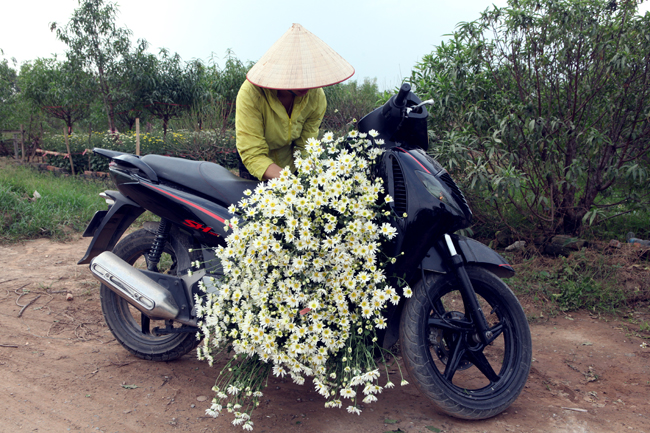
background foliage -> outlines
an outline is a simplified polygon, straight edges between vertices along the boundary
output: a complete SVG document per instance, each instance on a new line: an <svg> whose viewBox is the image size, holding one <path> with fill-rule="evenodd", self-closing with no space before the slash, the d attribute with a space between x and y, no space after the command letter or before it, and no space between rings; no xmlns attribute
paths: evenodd
<svg viewBox="0 0 650 433"><path fill-rule="evenodd" d="M21 95L43 110L50 117L62 120L71 132L73 124L82 119L87 118L90 112L89 108L94 99L94 94L96 87L91 75L80 69L68 61L61 62L54 59L38 59L33 62L23 65L20 76L20 83Z"/></svg>
<svg viewBox="0 0 650 433"><path fill-rule="evenodd" d="M321 129L335 132L345 131L348 126L353 119L359 120L378 106L380 97L376 81L376 78L371 80L366 78L360 85L355 81L345 82L334 86L324 87L328 108L321 125Z"/></svg>
<svg viewBox="0 0 650 433"><path fill-rule="evenodd" d="M6 59L0 60L0 130L9 130L14 123L12 117L12 113L18 91L17 80L17 73L15 69L11 67L10 63Z"/></svg>
<svg viewBox="0 0 650 433"><path fill-rule="evenodd" d="M650 107L650 14L638 16L634 0L567 0L553 1L511 0L507 7L487 9L476 21L460 24L448 40L423 57L409 77L419 97L437 101L430 111L430 152L443 162L467 193L478 221L473 232L479 237L511 241L515 239L547 239L557 233L585 236L607 236L624 240L628 230L640 237L649 239ZM51 27L69 49L65 59L37 59L22 65L0 60L0 129L17 129L23 124L28 157L38 148L65 153L62 129L66 123L73 132L70 139L76 170L106 170L105 162L82 152L98 146L134 153L135 118L140 118L143 151L214 161L235 169L234 114L237 92L252 64L239 60L231 50L222 57L187 62L164 50L152 55L143 39L132 45L130 30L115 27L116 4L99 0L82 0L67 25ZM366 79L362 82L350 81L325 88L328 104L321 131L346 132L355 122L390 97L390 92L379 92L375 80ZM62 157L49 156L49 163L68 169L70 163ZM0 138L0 152L14 153L7 136ZM62 113L80 106L85 108L77 117ZM117 137L104 133L114 128L121 132ZM43 107L63 107L52 112Z"/></svg>
<svg viewBox="0 0 650 433"><path fill-rule="evenodd" d="M239 166L236 156L234 133L230 131L179 131L166 134L160 132L142 133L140 137L140 155L151 154L161 154L195 160L206 160L215 162L228 168L235 168ZM109 160L99 156L89 151L96 147L136 154L136 135L133 131L118 135L101 132L93 132L88 134L80 133L74 133L69 136L69 144L75 167L75 172L82 172L86 170L107 172ZM60 134L46 134L43 139L42 147L46 150L66 154L65 137ZM48 155L47 159L50 164L67 170L71 167L69 161L65 156Z"/></svg>
<svg viewBox="0 0 650 433"><path fill-rule="evenodd" d="M438 103L431 111L431 134L435 140L434 152L452 170L474 197L486 200L484 219L494 215L512 232L524 236L536 230L547 235L556 233L579 234L584 225L603 222L618 214L643 212L647 217L650 137L650 14L636 15L636 1L547 1L511 0L508 7L487 9L477 21L461 24L449 40L424 57L412 74L411 80L420 94L433 98Z"/></svg>
<svg viewBox="0 0 650 433"><path fill-rule="evenodd" d="M79 6L74 12L69 22L63 27L58 27L57 23L51 23L51 30L56 33L56 37L68 46L66 54L68 60L73 66L86 72L94 78L97 92L104 106L110 132L115 130L115 113L116 105L129 98L129 94L134 90L130 74L125 73L125 68L133 64L127 61L130 57L143 55L147 47L146 40L139 41L136 47L132 49L131 38L132 32L125 28L116 28L115 21L118 11L117 5L103 0L84 0L79 2Z"/></svg>

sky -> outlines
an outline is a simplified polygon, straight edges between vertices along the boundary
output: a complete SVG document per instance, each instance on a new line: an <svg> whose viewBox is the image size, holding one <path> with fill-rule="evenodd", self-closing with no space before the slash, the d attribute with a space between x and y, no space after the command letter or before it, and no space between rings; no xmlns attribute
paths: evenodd
<svg viewBox="0 0 650 433"><path fill-rule="evenodd" d="M452 33L458 23L478 19L481 12L492 5L506 6L507 0L459 0L453 1L431 0L274 0L184 0L160 0L154 1L130 0L117 3L119 10L117 25L132 30L134 39L146 39L150 45L149 52L157 53L161 47L177 53L185 60L200 59L206 62L212 59L222 66L227 50L232 50L237 58L243 61L257 61L294 23L298 23L324 41L352 65L356 72L352 78L360 82L365 78L376 78L380 90L392 89L398 86L420 60L444 40L446 34ZM18 64L41 57L63 56L66 48L49 29L52 21L61 26L67 24L79 0L27 0L3 2L0 30L0 59L16 59ZM646 0L640 7L645 11L650 10L650 0Z"/></svg>

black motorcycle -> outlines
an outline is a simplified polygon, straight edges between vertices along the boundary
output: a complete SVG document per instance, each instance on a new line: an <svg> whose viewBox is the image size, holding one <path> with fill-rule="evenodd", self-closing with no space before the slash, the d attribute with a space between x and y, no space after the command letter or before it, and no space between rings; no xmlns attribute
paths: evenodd
<svg viewBox="0 0 650 433"><path fill-rule="evenodd" d="M530 333L525 314L514 294L500 278L511 277L515 271L500 255L477 241L452 233L471 225L472 214L462 193L445 169L428 155L427 106L404 83L397 95L359 121L359 132L378 131L376 139L385 150L377 169L391 197L397 237L383 246L384 255L398 259L387 267L385 275L398 277L413 287L413 296L386 310L387 327L380 335L383 347L389 348L399 341L410 380L443 411L458 418L483 419L499 414L512 404L524 387L530 369L532 350ZM130 352L143 359L166 361L182 356L198 345L195 296L202 296L198 283L204 279L223 275L212 249L225 243L224 221L231 216L226 208L244 198L244 190L253 190L259 182L241 179L217 164L153 155L139 156L96 148L93 152L111 159L110 174L118 190L103 192L109 209L97 212L83 235L93 238L81 264L90 264L91 273L101 282L101 303L105 320L117 340ZM122 238L127 228L146 210L160 217L160 223L145 223L144 227ZM207 263L200 271L188 272L197 263Z"/></svg>

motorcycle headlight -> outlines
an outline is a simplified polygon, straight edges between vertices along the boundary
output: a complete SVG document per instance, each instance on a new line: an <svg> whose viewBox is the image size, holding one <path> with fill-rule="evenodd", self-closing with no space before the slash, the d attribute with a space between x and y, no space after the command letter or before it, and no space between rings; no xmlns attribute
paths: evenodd
<svg viewBox="0 0 650 433"><path fill-rule="evenodd" d="M428 192L447 206L452 208L459 213L463 214L461 208L448 190L440 181L439 179L429 173L417 170L415 172L417 176L423 184Z"/></svg>

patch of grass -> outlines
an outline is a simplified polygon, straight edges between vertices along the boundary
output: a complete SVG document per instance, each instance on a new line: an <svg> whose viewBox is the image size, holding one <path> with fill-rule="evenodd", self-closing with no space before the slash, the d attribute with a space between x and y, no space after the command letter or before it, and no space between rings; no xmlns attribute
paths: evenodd
<svg viewBox="0 0 650 433"><path fill-rule="evenodd" d="M542 256L525 257L515 254L509 255L509 259L514 263L517 274L507 282L518 295L541 307L548 314L553 315L561 311L584 309L614 313L621 308L647 304L650 300L650 282L645 271L648 261L638 250L628 245L618 250L614 250L602 248L584 249L569 256L554 258Z"/></svg>
<svg viewBox="0 0 650 433"><path fill-rule="evenodd" d="M0 242L11 242L42 237L47 237L57 240L64 240L73 232L83 231L95 212L106 207L104 201L97 194L107 188L107 183L71 177L57 176L51 173L42 173L29 168L2 161L2 167L0 171ZM36 190L41 198L35 198Z"/></svg>
<svg viewBox="0 0 650 433"><path fill-rule="evenodd" d="M640 331L645 332L650 332L650 323L644 321L639 325Z"/></svg>
<svg viewBox="0 0 650 433"><path fill-rule="evenodd" d="M116 189L110 180L91 180L80 177L63 176L49 172L40 172L30 167L17 165L6 158L0 158L0 243L10 243L25 240L45 237L57 240L68 240L71 234L83 232L96 211L105 210L107 206L103 198L99 197L99 193L108 189ZM140 229L146 221L158 222L161 218L146 211L134 221L129 231ZM41 197L35 199L35 190Z"/></svg>

